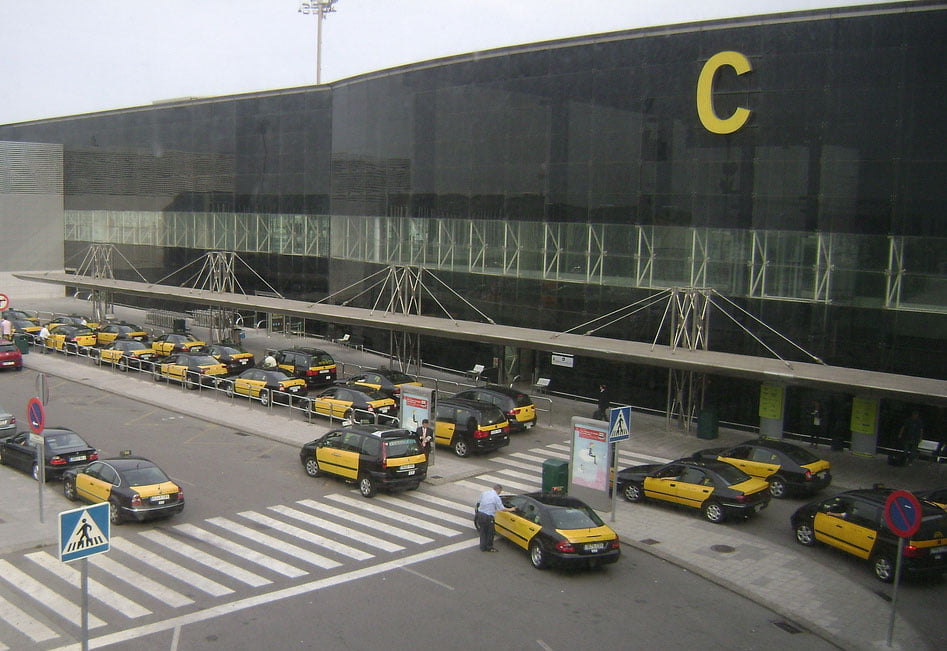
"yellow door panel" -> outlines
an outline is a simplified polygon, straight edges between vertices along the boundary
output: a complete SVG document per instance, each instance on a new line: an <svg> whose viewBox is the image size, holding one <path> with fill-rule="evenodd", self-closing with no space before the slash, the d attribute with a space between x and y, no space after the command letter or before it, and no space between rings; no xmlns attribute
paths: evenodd
<svg viewBox="0 0 947 651"><path fill-rule="evenodd" d="M676 487L677 479L666 479L662 478L646 477L643 484L645 497L648 497L676 503L678 501Z"/></svg>
<svg viewBox="0 0 947 651"><path fill-rule="evenodd" d="M358 473L359 453L342 450L335 448L323 447L317 449L316 456L321 470L344 477L352 479L358 479Z"/></svg>
<svg viewBox="0 0 947 651"><path fill-rule="evenodd" d="M449 446L452 444L456 425L451 423L437 421L435 428L435 443L440 445Z"/></svg>
<svg viewBox="0 0 947 651"><path fill-rule="evenodd" d="M704 503L713 493L713 487L704 485L686 483L678 481L671 484L676 490L677 502L684 505L694 508L701 508Z"/></svg>
<svg viewBox="0 0 947 651"><path fill-rule="evenodd" d="M499 511L495 516L495 524L497 532L524 549L528 549L531 540L541 528L540 524L533 522L519 514L515 512Z"/></svg>

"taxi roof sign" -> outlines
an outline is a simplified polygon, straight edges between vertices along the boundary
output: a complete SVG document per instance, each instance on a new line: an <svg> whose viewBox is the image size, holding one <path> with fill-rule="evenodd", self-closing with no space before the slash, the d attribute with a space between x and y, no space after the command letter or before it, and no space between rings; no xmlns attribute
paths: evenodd
<svg viewBox="0 0 947 651"><path fill-rule="evenodd" d="M59 513L59 557L61 562L70 562L108 551L110 547L110 532L109 503L105 502Z"/></svg>

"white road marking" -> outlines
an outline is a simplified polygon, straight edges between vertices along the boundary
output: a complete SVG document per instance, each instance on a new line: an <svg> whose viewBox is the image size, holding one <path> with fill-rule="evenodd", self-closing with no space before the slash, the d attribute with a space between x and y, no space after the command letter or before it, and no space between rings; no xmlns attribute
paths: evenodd
<svg viewBox="0 0 947 651"><path fill-rule="evenodd" d="M414 492L411 496L411 498L428 502L469 514L472 510L472 506L470 505L439 497L427 493L419 492Z"/></svg>
<svg viewBox="0 0 947 651"><path fill-rule="evenodd" d="M150 635L190 624L209 620L221 616L230 615L236 612L332 587L356 580L383 573L477 546L480 542L477 537L435 549L427 550L414 555L355 570L350 572L320 579L307 583L219 605L200 611L94 638L89 641L90 648L97 648L143 638ZM57 651L65 651L73 646L64 646Z"/></svg>
<svg viewBox="0 0 947 651"><path fill-rule="evenodd" d="M295 526L256 512L248 511L238 514L242 517L267 527L295 537L314 545L320 546L345 556L358 560L369 560L373 555L353 548ZM279 548L323 569L330 569L341 566L339 562L291 544L280 541L274 538L280 544Z"/></svg>
<svg viewBox="0 0 947 651"><path fill-rule="evenodd" d="M6 560L0 559L0 577L53 612L69 621L74 625L81 627L81 607L75 604L20 570ZM105 622L90 613L88 619L90 629L105 625Z"/></svg>
<svg viewBox="0 0 947 651"><path fill-rule="evenodd" d="M97 554L88 558L90 563L112 576L121 580L144 593L173 607L180 607L193 603L192 599L173 590L113 560L106 554Z"/></svg>
<svg viewBox="0 0 947 651"><path fill-rule="evenodd" d="M0 618L7 622L14 628L35 642L43 642L60 636L60 635L7 600L0 596ZM9 648L4 645L3 649Z"/></svg>
<svg viewBox="0 0 947 651"><path fill-rule="evenodd" d="M541 484L541 475L525 473L510 469L503 468L495 471L496 473L501 475L504 477L509 477L515 480L518 479L535 483L536 484Z"/></svg>
<svg viewBox="0 0 947 651"><path fill-rule="evenodd" d="M368 502L364 498L357 500L347 496L336 494L331 494L324 497L350 507L363 510L376 515L394 520L433 533L449 537L459 535L459 531L404 514L392 511L379 505L374 501Z"/></svg>
<svg viewBox="0 0 947 651"><path fill-rule="evenodd" d="M297 502L307 507L332 515L359 525L368 527L417 544L433 543L433 539L381 522L328 505L320 503L309 499Z"/></svg>
<svg viewBox="0 0 947 651"><path fill-rule="evenodd" d="M427 507L401 499L390 496L375 496L374 500L382 503L400 506L414 513L418 513L431 516L439 519L466 527L470 525L471 521L469 517L466 518ZM470 508L469 506L464 509L469 512Z"/></svg>
<svg viewBox="0 0 947 651"><path fill-rule="evenodd" d="M128 618L136 618L151 614L151 611L119 594L94 579L88 578L88 594L106 606L112 608ZM62 562L47 552L35 552L24 555L29 559L52 574L71 584L74 588L81 589L81 572L70 565Z"/></svg>
<svg viewBox="0 0 947 651"><path fill-rule="evenodd" d="M230 588L205 577L195 572L130 542L123 538L111 538L110 544L113 549L117 549L158 570L213 596L221 596L234 591Z"/></svg>
<svg viewBox="0 0 947 651"><path fill-rule="evenodd" d="M314 515L281 505L268 507L276 512L314 526L329 530L335 533L352 538L360 543L389 552L395 552L403 550L403 546L376 537L344 526L333 521L324 519Z"/></svg>
<svg viewBox="0 0 947 651"><path fill-rule="evenodd" d="M500 484L506 492L511 492L516 491L526 493L535 492L538 486L532 485L528 485L516 482L502 476L493 475L488 473L477 476L474 480L485 481L491 485L496 484Z"/></svg>
<svg viewBox="0 0 947 651"><path fill-rule="evenodd" d="M190 524L177 524L174 529L190 537L197 539L238 556L248 561L272 570L287 577L296 578L306 575L306 571L256 551L233 541ZM252 531L250 535L258 533Z"/></svg>
<svg viewBox="0 0 947 651"><path fill-rule="evenodd" d="M141 531L142 536L154 543L160 545L169 550L185 556L189 559L222 573L253 587L259 587L273 582L272 581L223 560L156 530Z"/></svg>
<svg viewBox="0 0 947 651"><path fill-rule="evenodd" d="M453 591L455 589L453 587L417 571L407 567L400 568L404 571L419 577L435 584L449 590Z"/></svg>

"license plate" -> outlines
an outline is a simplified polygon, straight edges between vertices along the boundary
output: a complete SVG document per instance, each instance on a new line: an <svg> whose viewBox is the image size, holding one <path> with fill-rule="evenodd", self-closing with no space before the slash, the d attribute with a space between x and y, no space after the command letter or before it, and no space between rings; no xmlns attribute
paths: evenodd
<svg viewBox="0 0 947 651"><path fill-rule="evenodd" d="M4 366L9 366L14 364L14 362L10 361L5 361L1 364Z"/></svg>
<svg viewBox="0 0 947 651"><path fill-rule="evenodd" d="M165 494L166 495L157 495L150 498L153 503L162 503L166 502L169 498L169 495Z"/></svg>
<svg viewBox="0 0 947 651"><path fill-rule="evenodd" d="M935 554L940 554L944 552L947 552L947 546L939 546L930 549L930 553Z"/></svg>
<svg viewBox="0 0 947 651"><path fill-rule="evenodd" d="M378 408L379 413L386 414L388 413L389 409L388 407Z"/></svg>
<svg viewBox="0 0 947 651"><path fill-rule="evenodd" d="M818 474L819 479L825 479L826 477L826 472L824 471L820 471Z"/></svg>
<svg viewBox="0 0 947 651"><path fill-rule="evenodd" d="M589 543L585 545L586 551L596 552L601 551L605 549L605 543Z"/></svg>
<svg viewBox="0 0 947 651"><path fill-rule="evenodd" d="M407 472L407 473L409 476L414 475L416 471L413 469L412 469Z"/></svg>
<svg viewBox="0 0 947 651"><path fill-rule="evenodd" d="M403 470L406 470L415 468L415 464L406 464L399 467Z"/></svg>
<svg viewBox="0 0 947 651"><path fill-rule="evenodd" d="M495 429L490 432L491 435L495 435L500 434L502 433L502 429Z"/></svg>
<svg viewBox="0 0 947 651"><path fill-rule="evenodd" d="M248 360L245 358L242 359L238 362L242 365L246 365L248 364Z"/></svg>
<svg viewBox="0 0 947 651"><path fill-rule="evenodd" d="M69 463L70 462L76 462L86 460L86 455L76 455L78 456L73 456L68 458Z"/></svg>

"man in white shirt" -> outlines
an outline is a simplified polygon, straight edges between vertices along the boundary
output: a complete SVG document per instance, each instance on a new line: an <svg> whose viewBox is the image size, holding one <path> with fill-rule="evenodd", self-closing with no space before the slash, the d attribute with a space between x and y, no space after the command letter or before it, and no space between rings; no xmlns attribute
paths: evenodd
<svg viewBox="0 0 947 651"><path fill-rule="evenodd" d="M480 534L480 550L484 552L498 552L494 546L495 524L494 519L497 511L512 511L514 508L505 508L499 495L502 490L502 485L497 484L482 493L478 502L476 516Z"/></svg>
<svg viewBox="0 0 947 651"><path fill-rule="evenodd" d="M43 325L37 336L39 341L40 352L44 354L47 352L46 345L47 338L49 337L50 333L46 325Z"/></svg>

